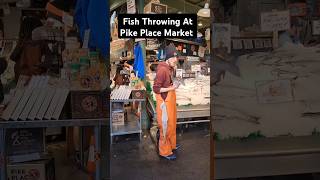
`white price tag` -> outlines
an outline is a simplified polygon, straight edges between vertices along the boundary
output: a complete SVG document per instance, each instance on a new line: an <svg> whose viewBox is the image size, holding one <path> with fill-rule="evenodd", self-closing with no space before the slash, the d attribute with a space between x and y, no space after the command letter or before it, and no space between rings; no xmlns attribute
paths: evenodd
<svg viewBox="0 0 320 180"><path fill-rule="evenodd" d="M193 55L196 56L197 54L196 50L195 52L194 50Z"/></svg>
<svg viewBox="0 0 320 180"><path fill-rule="evenodd" d="M73 17L67 13L64 12L63 14L62 21L64 24L70 27L73 27Z"/></svg>
<svg viewBox="0 0 320 180"><path fill-rule="evenodd" d="M185 49L183 49L183 53L187 53L187 50Z"/></svg>
<svg viewBox="0 0 320 180"><path fill-rule="evenodd" d="M90 35L90 29L86 29L88 30L85 30L85 33L83 43L83 47L81 48L86 48L84 49L88 48L89 39Z"/></svg>
<svg viewBox="0 0 320 180"><path fill-rule="evenodd" d="M210 68L208 68L208 73L210 73Z"/></svg>
<svg viewBox="0 0 320 180"><path fill-rule="evenodd" d="M136 9L135 0L127 0L127 13L130 14L135 14L136 13Z"/></svg>
<svg viewBox="0 0 320 180"><path fill-rule="evenodd" d="M183 70L181 69L176 69L176 77L178 78L182 78L183 72Z"/></svg>

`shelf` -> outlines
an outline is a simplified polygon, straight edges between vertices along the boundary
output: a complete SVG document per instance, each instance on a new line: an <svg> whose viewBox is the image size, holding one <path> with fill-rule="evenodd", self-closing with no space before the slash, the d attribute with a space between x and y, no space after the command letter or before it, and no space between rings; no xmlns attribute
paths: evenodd
<svg viewBox="0 0 320 180"><path fill-rule="evenodd" d="M177 119L194 118L210 117L210 106L208 105L192 105L188 106L178 106L177 109Z"/></svg>
<svg viewBox="0 0 320 180"><path fill-rule="evenodd" d="M91 126L104 125L108 125L109 123L108 118L104 118L102 119L79 119L59 120L43 120L23 121L1 121L0 119L0 128L40 128L57 127L61 127L80 126Z"/></svg>
<svg viewBox="0 0 320 180"><path fill-rule="evenodd" d="M112 129L111 136L122 135L130 134L141 133L142 131L140 127L141 127L139 117L138 118L135 114L129 113L128 112L128 116L126 120L124 125L112 125Z"/></svg>
<svg viewBox="0 0 320 180"><path fill-rule="evenodd" d="M126 100L110 100L111 103L118 102L142 102L147 100L143 99L128 99Z"/></svg>
<svg viewBox="0 0 320 180"><path fill-rule="evenodd" d="M178 39L174 38L175 39L169 38L166 39L168 40L178 42L188 44L194 45L201 46L201 44L196 42L191 41L182 39Z"/></svg>

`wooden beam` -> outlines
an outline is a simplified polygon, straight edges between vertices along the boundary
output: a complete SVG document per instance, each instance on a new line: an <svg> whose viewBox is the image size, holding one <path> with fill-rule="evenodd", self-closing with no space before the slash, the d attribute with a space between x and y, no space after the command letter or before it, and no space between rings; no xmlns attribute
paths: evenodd
<svg viewBox="0 0 320 180"><path fill-rule="evenodd" d="M122 5L126 3L126 0L110 0L109 2L110 8L110 12L114 10Z"/></svg>
<svg viewBox="0 0 320 180"><path fill-rule="evenodd" d="M168 0L161 0L159 1L163 4L169 5L167 6L177 9L178 11L182 11L183 13L184 9L186 13L197 13L199 9L204 8L202 7L183 0L174 0L176 1Z"/></svg>

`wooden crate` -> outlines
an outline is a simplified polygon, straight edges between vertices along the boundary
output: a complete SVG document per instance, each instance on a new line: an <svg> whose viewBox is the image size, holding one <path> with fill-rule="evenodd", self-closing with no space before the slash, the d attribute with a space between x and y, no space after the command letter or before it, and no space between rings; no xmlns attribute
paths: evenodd
<svg viewBox="0 0 320 180"><path fill-rule="evenodd" d="M93 118L91 119L98 118L107 118L109 114L108 112L107 103L107 92L105 91L72 91L71 94L71 100L72 118L75 119L88 119Z"/></svg>
<svg viewBox="0 0 320 180"><path fill-rule="evenodd" d="M132 95L132 99L145 99L146 97L146 92L143 90L132 90L131 95Z"/></svg>

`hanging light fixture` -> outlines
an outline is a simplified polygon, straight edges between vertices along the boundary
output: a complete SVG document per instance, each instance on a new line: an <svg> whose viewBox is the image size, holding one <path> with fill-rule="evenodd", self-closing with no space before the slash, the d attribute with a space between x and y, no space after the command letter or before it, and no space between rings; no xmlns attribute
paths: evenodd
<svg viewBox="0 0 320 180"><path fill-rule="evenodd" d="M210 17L210 13L209 4L210 3L206 2L204 8L200 9L197 14L198 16L203 17L209 18Z"/></svg>

